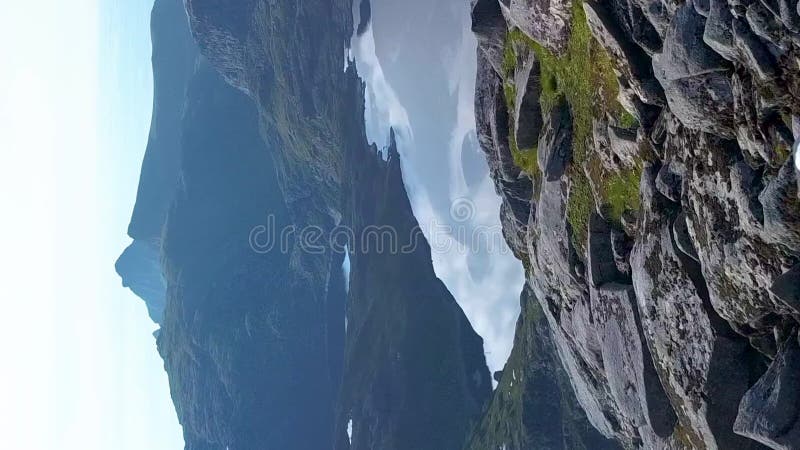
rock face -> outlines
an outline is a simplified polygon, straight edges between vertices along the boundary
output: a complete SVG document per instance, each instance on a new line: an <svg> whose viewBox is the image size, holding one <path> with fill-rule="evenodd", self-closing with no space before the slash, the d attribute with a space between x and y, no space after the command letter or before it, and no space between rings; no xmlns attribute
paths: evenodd
<svg viewBox="0 0 800 450"><path fill-rule="evenodd" d="M632 127L610 113L587 120L578 115L566 126L552 126L563 106L550 106L539 134L537 167L516 167L507 146L510 124L519 123L518 110L508 111L503 92L507 72L479 69L476 93L478 136L505 207L500 212L506 239L526 268L533 297L541 304L558 358L588 420L600 433L627 448L800 448L793 405L797 401L792 376L798 339L798 266L800 262L798 174L788 153L793 141L790 119L800 107L796 59L800 51L796 23L800 16L793 2L615 0L603 2L582 2L589 31L612 61L619 86L619 104L638 120ZM625 215L613 217L603 207L604 196L621 195L612 175L635 172L639 195L627 202ZM575 135L588 136L589 154L558 150L572 137L571 149L584 148ZM486 425L517 416L494 409L483 419ZM500 1L508 31L521 26L509 13L510 2ZM586 242L576 241L576 226L586 226ZM575 210L582 197L592 200L588 210ZM518 327L517 337L532 333L528 323ZM482 29L481 18L473 9L473 29ZM487 54L484 41L479 41L479 63ZM492 402L498 405L507 394L499 390ZM545 47L549 39L529 35ZM592 180L587 194L582 175ZM494 35L502 35L493 16ZM520 371L537 372L532 363ZM583 224L574 218L584 213Z"/></svg>
<svg viewBox="0 0 800 450"><path fill-rule="evenodd" d="M522 312L517 323L514 347L500 378L498 387L480 422L472 433L466 448L477 450L502 448L511 449L615 449L620 448L615 442L604 437L589 424L577 401L569 380L560 362L546 317L530 288L526 286L521 297Z"/></svg>
<svg viewBox="0 0 800 450"><path fill-rule="evenodd" d="M797 374L800 369L800 350L796 339L789 338L764 375L753 387L741 402L735 426L736 432L754 439L776 449L795 449L800 439L800 423L798 423L798 401L800 397Z"/></svg>
<svg viewBox="0 0 800 450"><path fill-rule="evenodd" d="M556 53L562 53L566 48L572 20L570 0L499 0L504 15L510 24L518 28L524 33Z"/></svg>

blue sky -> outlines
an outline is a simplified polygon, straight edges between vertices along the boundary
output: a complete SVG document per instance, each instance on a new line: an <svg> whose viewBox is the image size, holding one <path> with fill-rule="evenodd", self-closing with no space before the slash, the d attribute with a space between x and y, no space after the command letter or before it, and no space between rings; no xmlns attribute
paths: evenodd
<svg viewBox="0 0 800 450"><path fill-rule="evenodd" d="M128 242L125 233L133 203L150 120L152 93L150 65L149 16L153 1L79 0L68 2L47 0L38 2L1 2L0 7L0 60L4 61L0 77L0 201L5 220L0 225L0 243L4 251L0 269L4 311L0 325L3 365L0 375L4 411L0 429L4 448L50 449L175 449L183 447L180 429L170 400L166 376L151 333L155 329L142 302L121 286L112 264Z"/></svg>

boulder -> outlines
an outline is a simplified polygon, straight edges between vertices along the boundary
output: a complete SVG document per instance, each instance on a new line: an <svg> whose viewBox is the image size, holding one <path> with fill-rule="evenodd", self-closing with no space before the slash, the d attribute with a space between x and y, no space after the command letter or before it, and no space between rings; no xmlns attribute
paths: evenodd
<svg viewBox="0 0 800 450"><path fill-rule="evenodd" d="M783 346L767 371L745 395L740 403L734 429L739 434L751 438L777 450L795 450L800 448L800 381L800 350L796 335L792 335Z"/></svg>
<svg viewBox="0 0 800 450"><path fill-rule="evenodd" d="M519 65L514 74L514 82L516 95L515 102L514 127L517 146L520 150L529 150L536 147L542 127L543 122L540 99L541 88L540 75L540 66L533 51L529 51L525 53L523 64Z"/></svg>
<svg viewBox="0 0 800 450"><path fill-rule="evenodd" d="M733 19L727 0L709 0L709 12L705 24L703 36L704 42L717 53L729 61L738 61L738 55L734 45L732 26Z"/></svg>
<svg viewBox="0 0 800 450"><path fill-rule="evenodd" d="M665 94L671 111L686 127L715 134L724 137L734 137L733 116L734 112L732 88L729 75L719 72L714 72L706 74L672 81L665 86Z"/></svg>
<svg viewBox="0 0 800 450"><path fill-rule="evenodd" d="M690 4L683 4L675 14L666 33L662 52L654 56L652 62L654 74L664 88L667 100L672 112L686 127L732 137L733 101L730 80L728 75L729 63L704 42L705 20Z"/></svg>
<svg viewBox="0 0 800 450"><path fill-rule="evenodd" d="M711 49L703 40L705 29L705 18L697 14L696 10L688 4L684 4L673 17L665 37L662 52L653 56L653 67L656 78L665 86L672 81L707 74L711 72L723 72L728 70L729 64L718 54Z"/></svg>
<svg viewBox="0 0 800 450"><path fill-rule="evenodd" d="M776 278L770 289L772 293L793 310L800 313L800 264L793 267L787 272Z"/></svg>
<svg viewBox="0 0 800 450"><path fill-rule="evenodd" d="M552 108L545 118L545 124L538 143L538 163L546 180L551 182L559 180L564 174L572 156L572 117L570 107L565 100Z"/></svg>
<svg viewBox="0 0 800 450"><path fill-rule="evenodd" d="M671 200L676 203L680 203L682 191L682 182L685 172L685 168L681 162L666 162L658 172L656 179L656 186L660 193Z"/></svg>
<svg viewBox="0 0 800 450"><path fill-rule="evenodd" d="M631 256L633 280L645 337L666 390L671 393L670 399L686 436L695 448L756 448L755 443L732 433L734 417L730 414L747 388L748 367L746 353L750 347L746 340L736 339L732 332L715 313L707 300L698 265L683 257L674 246L671 226L679 212L678 208L659 193L655 186L656 171L648 165L643 172L641 185L642 205L641 229Z"/></svg>
<svg viewBox="0 0 800 450"><path fill-rule="evenodd" d="M503 71L502 65L504 53L504 49L507 32L507 28L505 19L502 14L498 0L473 0L471 14L471 28L479 43L479 49L484 55L484 61L489 63L494 69L498 75L502 75Z"/></svg>
<svg viewBox="0 0 800 450"><path fill-rule="evenodd" d="M572 4L570 0L499 0L503 13L510 25L518 28L529 37L555 53L560 54L565 50L570 36L572 21Z"/></svg>
<svg viewBox="0 0 800 450"><path fill-rule="evenodd" d="M616 68L621 72L621 84L633 91L644 103L654 105L662 105L664 101L664 91L653 76L653 69L648 54L627 35L618 22L607 4L593 0L585 0L583 5L589 27L594 37L606 50L614 61Z"/></svg>
<svg viewBox="0 0 800 450"><path fill-rule="evenodd" d="M635 130L613 126L609 126L607 131L610 148L618 161L626 168L631 168L636 165L639 154L639 145L637 141L637 134Z"/></svg>
<svg viewBox="0 0 800 450"><path fill-rule="evenodd" d="M750 28L744 19L735 19L733 23L733 32L734 44L740 55L740 62L743 64L761 80L768 80L774 78L777 74L777 66L773 57L769 50Z"/></svg>

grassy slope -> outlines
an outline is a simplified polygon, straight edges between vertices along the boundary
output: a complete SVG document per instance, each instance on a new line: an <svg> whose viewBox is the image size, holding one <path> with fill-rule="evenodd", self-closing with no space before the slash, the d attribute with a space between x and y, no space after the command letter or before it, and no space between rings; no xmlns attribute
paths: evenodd
<svg viewBox="0 0 800 450"><path fill-rule="evenodd" d="M636 119L623 109L617 101L619 89L611 60L604 49L592 38L580 0L576 0L572 6L573 26L567 48L563 55L555 55L516 29L511 30L507 38L504 66L507 75L513 74L517 61L515 48L526 45L532 48L540 62L542 85L541 103L544 114L548 111L563 97L571 104L573 118L573 163L570 170L571 187L568 209L568 219L573 229L575 246L582 250L586 241L589 215L595 207L589 175L600 191L599 195L612 220L618 221L626 209L637 210L639 206L638 183L641 171L640 167L613 173L606 172L592 153L592 121L610 116L617 120L618 126L631 127L636 125ZM511 132L511 148L518 166L533 176L537 176L536 150L518 149ZM510 81L505 84L506 99L510 112L514 110L515 87Z"/></svg>

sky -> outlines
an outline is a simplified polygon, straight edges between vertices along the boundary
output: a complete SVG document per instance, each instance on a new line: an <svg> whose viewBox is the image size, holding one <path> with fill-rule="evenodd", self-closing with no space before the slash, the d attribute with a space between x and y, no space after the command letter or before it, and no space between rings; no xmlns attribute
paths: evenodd
<svg viewBox="0 0 800 450"><path fill-rule="evenodd" d="M432 247L432 256L435 270L466 314L476 332L484 339L484 349L490 371L501 371L511 351L524 279L522 264L513 257L502 238L499 216L500 201L475 137L474 101L477 43L470 29L469 3L462 0L441 0L433 4L428 0L372 0L372 24L362 36L353 39L350 52L367 87L365 112L368 138L380 147L386 145L390 126L397 131L405 184L416 216ZM493 251L473 247L469 242L476 230L490 230L483 233L496 243ZM451 230L463 229L468 242L459 241L456 230L451 233L437 232L441 226L449 226ZM460 208L466 211L464 220L453 220Z"/></svg>
<svg viewBox="0 0 800 450"><path fill-rule="evenodd" d="M167 379L151 333L155 329L142 302L124 289L114 271L114 261L129 241L125 235L135 196L139 169L144 152L152 105L152 77L150 69L149 14L153 1L89 0L44 0L36 2L0 1L0 117L0 203L5 219L0 225L0 243L5 254L0 263L0 283L3 287L4 313L0 319L0 342L3 358L0 383L3 413L0 428L4 448L43 450L175 449L184 447L179 426L169 395Z"/></svg>

